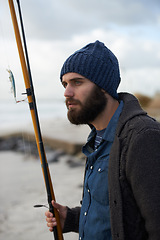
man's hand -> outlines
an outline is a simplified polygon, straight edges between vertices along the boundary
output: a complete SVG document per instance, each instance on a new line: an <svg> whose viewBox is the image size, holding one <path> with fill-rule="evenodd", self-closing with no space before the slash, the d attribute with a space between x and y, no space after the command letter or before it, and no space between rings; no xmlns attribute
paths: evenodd
<svg viewBox="0 0 160 240"><path fill-rule="evenodd" d="M61 226L61 227L63 231L65 221L67 214L67 207L65 206L63 206L59 204L54 201L52 201L52 204L54 208L56 208L59 213ZM45 212L45 213L47 225L48 226L50 231L52 232L54 227L57 226L56 218L52 216L54 215L48 211Z"/></svg>

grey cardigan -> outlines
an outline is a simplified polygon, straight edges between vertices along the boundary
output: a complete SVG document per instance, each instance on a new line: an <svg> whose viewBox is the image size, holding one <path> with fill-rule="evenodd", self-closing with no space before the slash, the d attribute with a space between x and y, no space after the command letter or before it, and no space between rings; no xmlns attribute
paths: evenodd
<svg viewBox="0 0 160 240"><path fill-rule="evenodd" d="M108 175L109 185L110 214L111 222L112 240L160 240L160 124L150 117L142 109L139 104L137 99L133 95L126 93L120 93L118 98L124 101L124 105L118 124L115 137L110 154ZM68 208L68 212L64 230L64 232L73 231L78 232L79 217L80 209L79 207L71 209Z"/></svg>

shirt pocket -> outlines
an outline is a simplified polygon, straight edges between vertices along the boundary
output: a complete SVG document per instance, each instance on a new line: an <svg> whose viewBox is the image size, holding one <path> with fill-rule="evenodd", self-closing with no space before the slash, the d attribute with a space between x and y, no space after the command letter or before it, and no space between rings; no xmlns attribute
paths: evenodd
<svg viewBox="0 0 160 240"><path fill-rule="evenodd" d="M95 166L93 172L90 176L88 180L88 185L90 189L91 197L96 201L103 205L109 205L108 187L108 161L106 160L102 160L104 161L98 161Z"/></svg>

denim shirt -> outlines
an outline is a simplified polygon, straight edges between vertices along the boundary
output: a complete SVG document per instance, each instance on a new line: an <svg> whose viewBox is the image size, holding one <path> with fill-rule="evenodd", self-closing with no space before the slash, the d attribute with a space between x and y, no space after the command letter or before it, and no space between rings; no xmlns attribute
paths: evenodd
<svg viewBox="0 0 160 240"><path fill-rule="evenodd" d="M82 149L83 153L87 156L86 170L84 182L84 192L81 210L80 216L79 227L79 240L94 240L92 239L100 240L110 240L112 239L111 235L110 216L109 202L108 185L108 167L110 150L114 139L116 128L120 114L122 110L123 106L123 102L121 101L117 109L109 123L103 135L102 140L99 146L95 151L91 145L94 145L94 141L97 129L93 128L88 138L86 145Z"/></svg>

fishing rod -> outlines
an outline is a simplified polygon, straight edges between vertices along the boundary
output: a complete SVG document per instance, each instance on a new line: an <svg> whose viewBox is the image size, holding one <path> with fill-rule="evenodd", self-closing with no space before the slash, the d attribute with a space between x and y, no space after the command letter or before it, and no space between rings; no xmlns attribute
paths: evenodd
<svg viewBox="0 0 160 240"><path fill-rule="evenodd" d="M55 229L53 231L54 239L57 240L63 240L62 229L61 229L59 213L58 213L57 209L53 208L51 201L54 200L55 202L55 195L53 189L52 183L45 151L41 132L36 103L32 78L29 60L26 41L24 29L22 16L20 4L19 0L17 0L18 9L19 13L21 29L23 42L24 46L24 51L23 48L20 33L18 25L17 19L13 2L13 0L8 0L9 5L14 29L15 36L21 64L23 76L25 84L28 101L31 115L33 124L36 141L39 155L41 163L43 175L45 183L47 194L49 207L49 211L52 212L55 217L57 222L57 226L53 228ZM24 54L25 51L25 56Z"/></svg>

